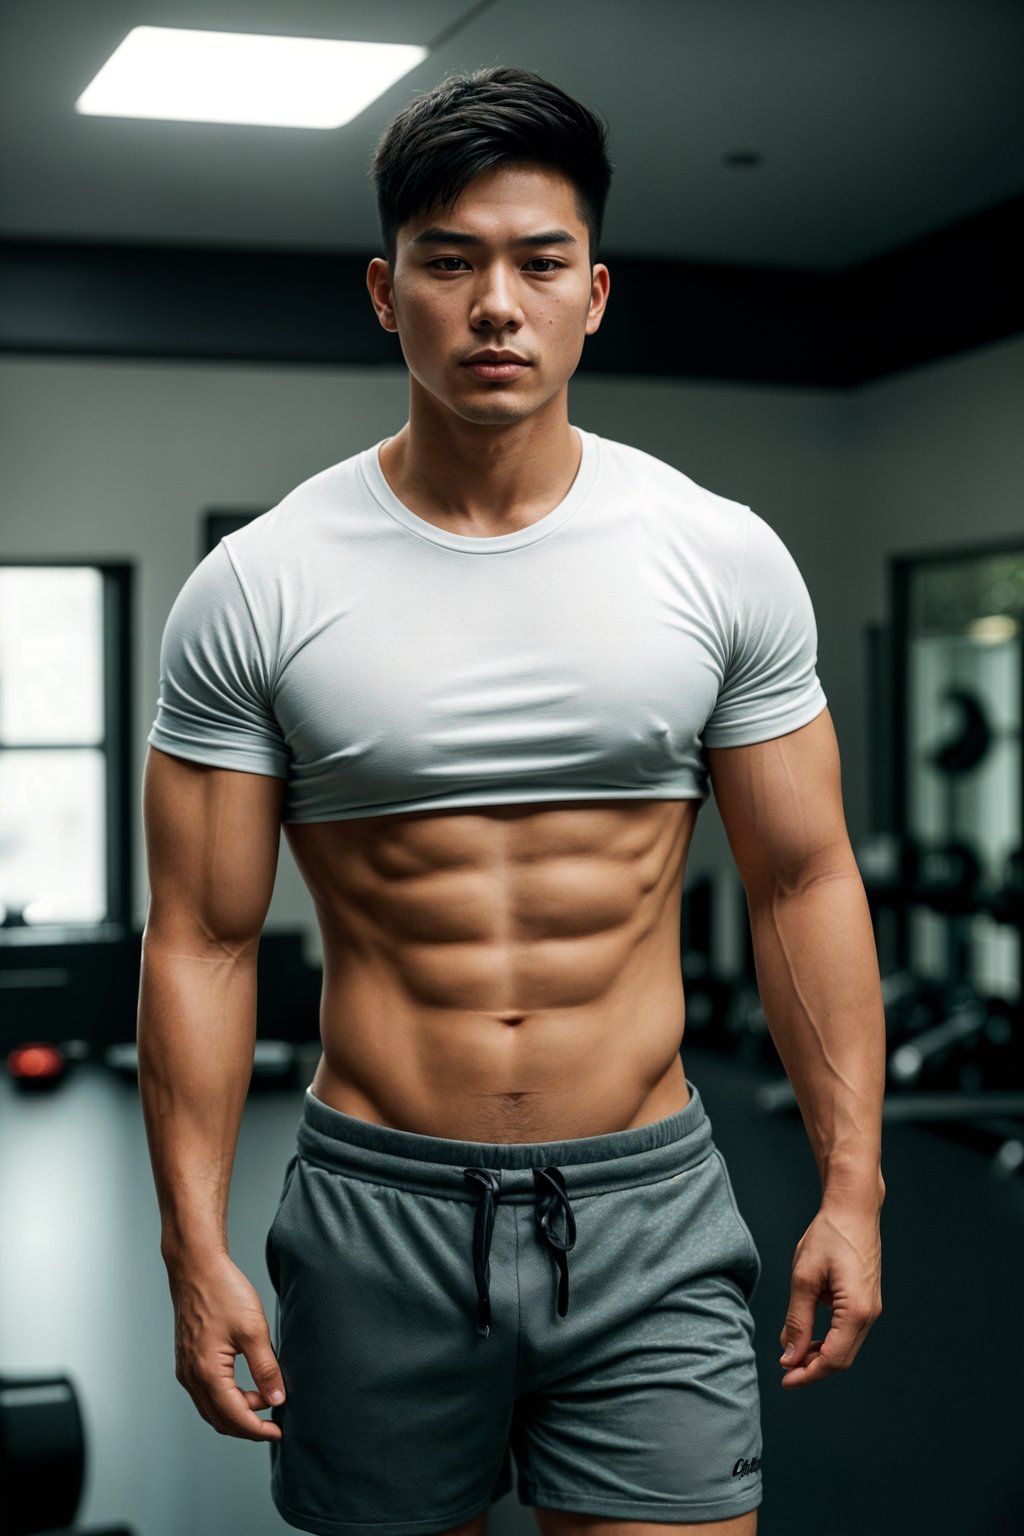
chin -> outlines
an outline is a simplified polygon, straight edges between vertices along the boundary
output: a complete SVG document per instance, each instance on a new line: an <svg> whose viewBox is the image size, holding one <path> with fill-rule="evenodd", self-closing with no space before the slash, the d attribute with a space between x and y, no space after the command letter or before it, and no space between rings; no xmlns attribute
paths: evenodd
<svg viewBox="0 0 1024 1536"><path fill-rule="evenodd" d="M535 412L537 405L527 405L510 400L494 400L471 404L464 402L453 408L454 413L471 424L488 425L502 425L511 424L525 419Z"/></svg>

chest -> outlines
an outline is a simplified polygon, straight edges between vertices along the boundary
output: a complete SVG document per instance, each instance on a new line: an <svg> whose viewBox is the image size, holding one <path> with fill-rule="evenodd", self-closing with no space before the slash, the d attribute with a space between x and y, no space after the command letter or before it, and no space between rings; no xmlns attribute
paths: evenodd
<svg viewBox="0 0 1024 1536"><path fill-rule="evenodd" d="M310 765L327 760L372 764L377 773L415 769L443 791L448 771L487 770L514 762L521 773L571 767L604 773L612 787L627 769L634 781L654 778L692 744L714 704L723 677L726 615L715 583L682 551L635 536L578 549L568 539L561 548L476 559L437 550L373 567L369 562L306 575L316 587L300 608L316 618L284 624L274 708L296 761Z"/></svg>

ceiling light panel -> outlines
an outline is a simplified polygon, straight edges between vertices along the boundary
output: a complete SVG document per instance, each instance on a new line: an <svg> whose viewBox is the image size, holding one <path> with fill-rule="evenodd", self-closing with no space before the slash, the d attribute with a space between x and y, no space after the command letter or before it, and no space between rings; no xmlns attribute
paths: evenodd
<svg viewBox="0 0 1024 1536"><path fill-rule="evenodd" d="M427 56L428 49L413 45L220 32L141 26L131 30L75 103L77 112L89 115L333 130L348 123Z"/></svg>

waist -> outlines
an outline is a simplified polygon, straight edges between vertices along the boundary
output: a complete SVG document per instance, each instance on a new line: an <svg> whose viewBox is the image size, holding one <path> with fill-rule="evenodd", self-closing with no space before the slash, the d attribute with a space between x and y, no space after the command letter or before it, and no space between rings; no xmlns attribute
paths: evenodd
<svg viewBox="0 0 1024 1536"><path fill-rule="evenodd" d="M688 1082L686 1106L669 1115L643 1125L588 1137L514 1143L495 1143L429 1136L367 1122L331 1108L307 1088L297 1136L297 1155L310 1164L372 1182L472 1201L478 1196L464 1179L464 1167L481 1164L501 1172L501 1201L526 1202L535 1199L534 1167L551 1165L562 1169L573 1195L596 1194L681 1173L703 1161L713 1151L712 1128L696 1085Z"/></svg>
<svg viewBox="0 0 1024 1536"><path fill-rule="evenodd" d="M475 1013L464 1009L417 1013L384 1004L341 1010L338 998L325 998L321 1020L323 1054L310 1087L315 1098L340 1112L365 1121L432 1136L490 1143L559 1140L631 1129L677 1112L687 1105L687 1088L680 1052L683 1029L682 984L661 991L651 986L614 1004L531 1013Z"/></svg>

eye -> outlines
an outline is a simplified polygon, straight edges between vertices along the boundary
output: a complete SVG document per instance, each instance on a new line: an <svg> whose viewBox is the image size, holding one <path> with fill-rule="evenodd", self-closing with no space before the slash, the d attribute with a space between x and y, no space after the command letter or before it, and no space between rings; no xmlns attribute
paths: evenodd
<svg viewBox="0 0 1024 1536"><path fill-rule="evenodd" d="M435 259L426 264L431 267L448 272L458 271L458 267L446 266L445 263L460 263L464 266L467 265L462 257L448 256ZM552 258L535 258L526 265L535 267L539 265L544 266L547 270L537 275L549 275L549 273L563 268L565 264Z"/></svg>

